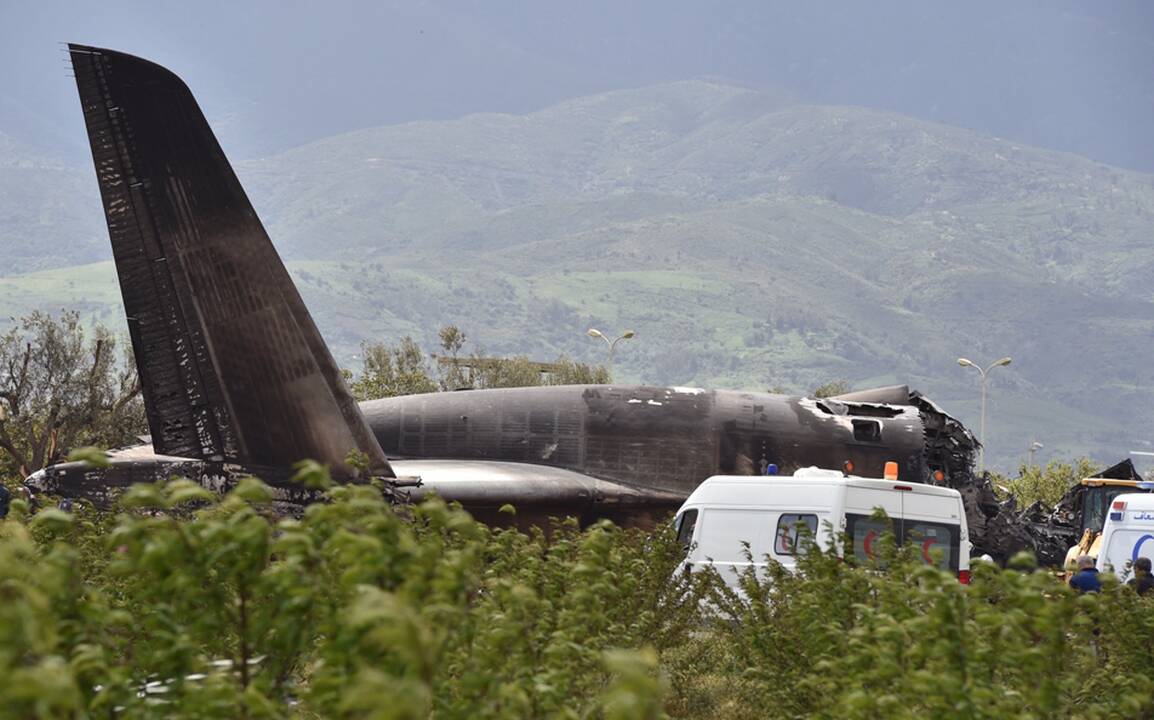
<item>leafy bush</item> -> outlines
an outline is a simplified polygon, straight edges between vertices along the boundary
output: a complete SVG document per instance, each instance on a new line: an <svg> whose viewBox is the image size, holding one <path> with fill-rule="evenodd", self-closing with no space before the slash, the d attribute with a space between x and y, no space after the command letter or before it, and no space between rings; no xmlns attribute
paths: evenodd
<svg viewBox="0 0 1154 720"><path fill-rule="evenodd" d="M679 553L668 531L648 535L603 523L582 531L572 522L557 524L549 535L488 528L437 499L397 514L371 485L333 488L330 502L310 506L299 519L279 519L272 511L266 486L248 479L219 501L190 481L134 487L123 499L124 510L114 519L83 510L75 516L53 509L23 519L19 503L11 519L0 526L0 578L7 596L0 613L0 674L28 680L0 689L0 707L23 718L91 713L135 718L155 713L199 717L429 717L581 717L598 712L603 694L610 714L660 706L661 680L654 667L660 648L686 639L698 612L691 579L669 582Z"/></svg>
<svg viewBox="0 0 1154 720"><path fill-rule="evenodd" d="M434 499L417 507L392 509L372 485L334 487L327 502L310 506L296 519L274 514L265 485L250 479L220 499L185 481L132 488L117 515L49 509L30 517L19 500L0 531L0 716L27 718L86 717L414 718L903 717L1145 717L1154 711L1154 682L1146 672L1153 660L1154 604L1110 583L1100 596L1076 596L1045 573L978 566L971 587L890 547L883 571L816 550L801 558L796 575L772 565L764 577L746 575L741 595L726 590L711 573L676 573L682 551L668 527L649 533L599 523L583 530L570 521L533 533L484 527L461 511Z"/></svg>
<svg viewBox="0 0 1154 720"><path fill-rule="evenodd" d="M963 585L950 573L919 563L910 549L890 545L878 560L860 567L830 552L812 551L800 559L796 575L772 564L765 578L748 572L741 578L742 595L719 587L714 590L719 619L709 624L698 656L668 658L678 682L669 708L676 716L741 718L786 717L862 718L1147 717L1154 709L1154 681L1141 669L1154 660L1154 649L1144 639L1154 627L1154 603L1107 579L1105 593L1080 597L1048 573L1037 571L1032 556L1016 558L1007 571L986 563L975 564L973 585Z"/></svg>

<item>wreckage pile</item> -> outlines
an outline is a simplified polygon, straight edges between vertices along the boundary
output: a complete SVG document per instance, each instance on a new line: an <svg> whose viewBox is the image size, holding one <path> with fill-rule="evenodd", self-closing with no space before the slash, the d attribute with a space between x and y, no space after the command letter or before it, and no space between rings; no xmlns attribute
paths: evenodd
<svg viewBox="0 0 1154 720"><path fill-rule="evenodd" d="M908 405L919 409L925 433L921 473L930 483L951 487L961 493L966 509L970 538L975 553L989 556L1003 564L1021 550L1032 551L1043 566L1061 566L1068 548L1077 543L1081 530L1074 510L1078 493L1076 488L1071 489L1066 499L1055 508L1047 508L1038 501L1021 511L1015 496L999 497L991 474L975 472L975 460L980 444L974 436L963 424L921 393L902 385L838 395L834 400L845 403Z"/></svg>
<svg viewBox="0 0 1154 720"><path fill-rule="evenodd" d="M1039 564L1045 567L1061 567L1066 562L1068 550L1080 543L1086 526L1095 527L1096 523L1085 523L1082 516L1089 511L1087 500L1087 486L1081 483L1073 484L1053 507L1039 500L1020 510L1014 493L1004 493L1005 498L999 498L991 474L972 474L957 486L965 503L971 541L976 552L988 555L1003 564L1017 552L1030 551L1035 555ZM1090 479L1117 480L1138 483L1144 481L1128 459L1096 474Z"/></svg>

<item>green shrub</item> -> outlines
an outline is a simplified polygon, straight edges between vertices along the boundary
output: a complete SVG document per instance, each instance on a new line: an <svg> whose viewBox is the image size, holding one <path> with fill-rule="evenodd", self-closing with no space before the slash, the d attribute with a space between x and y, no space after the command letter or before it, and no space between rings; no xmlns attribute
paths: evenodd
<svg viewBox="0 0 1154 720"><path fill-rule="evenodd" d="M683 552L667 526L649 533L598 523L583 530L570 521L534 533L488 528L438 499L397 511L371 486L334 487L325 501L288 520L273 513L266 486L249 479L219 500L187 481L134 487L117 514L45 510L29 518L18 501L0 531L0 717L404 718L1147 717L1154 711L1153 651L1154 604L1109 581L1100 596L1077 596L1045 573L977 566L972 586L917 562L890 542L880 562L862 565L816 549L801 557L796 574L772 564L764 575L746 574L740 595L725 588L712 573L676 573Z"/></svg>

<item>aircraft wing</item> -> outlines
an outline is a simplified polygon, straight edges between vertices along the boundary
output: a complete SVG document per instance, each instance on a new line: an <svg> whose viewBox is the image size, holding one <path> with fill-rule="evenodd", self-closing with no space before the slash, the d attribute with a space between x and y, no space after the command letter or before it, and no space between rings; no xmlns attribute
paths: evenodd
<svg viewBox="0 0 1154 720"><path fill-rule="evenodd" d="M516 462L430 459L394 460L390 462L398 477L420 477L421 485L409 490L411 500L418 501L434 493L446 500L458 502L466 509L483 520L499 520L499 509L506 504L515 507L517 524L529 524L551 516L607 517L621 524L649 526L677 509L686 498L684 494L645 488L637 488L596 478L564 468Z"/></svg>

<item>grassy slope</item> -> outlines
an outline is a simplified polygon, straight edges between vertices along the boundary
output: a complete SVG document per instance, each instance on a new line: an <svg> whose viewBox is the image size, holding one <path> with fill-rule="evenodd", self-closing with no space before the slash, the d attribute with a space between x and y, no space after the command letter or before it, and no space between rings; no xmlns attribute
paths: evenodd
<svg viewBox="0 0 1154 720"><path fill-rule="evenodd" d="M104 229L99 196L95 189L95 176L91 169L70 167L22 145L0 132L0 255L3 259L0 275L78 264L110 257L107 234Z"/></svg>
<svg viewBox="0 0 1154 720"><path fill-rule="evenodd" d="M804 390L832 377L846 377L859 387L905 380L926 391L977 426L976 379L953 364L960 354L987 361L1009 352L1016 363L998 374L990 414L991 459L1011 463L1035 437L1059 453L1092 452L1110 460L1143 440L1154 415L1154 366L1140 360L1154 352L1154 306L1146 278L1154 265L1154 182L1151 177L1110 168L1075 156L1021 147L965 131L858 108L796 106L740 88L693 82L581 98L525 116L480 115L446 123L417 123L340 135L238 169L337 355L350 364L361 340L412 334L431 346L438 326L455 321L489 352L597 359L602 348L582 335L586 328L636 329L640 337L619 347L617 374L625 380ZM35 306L74 304L115 322L116 283L107 264L2 278L0 306L13 315Z"/></svg>

